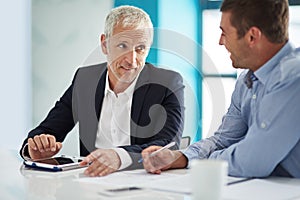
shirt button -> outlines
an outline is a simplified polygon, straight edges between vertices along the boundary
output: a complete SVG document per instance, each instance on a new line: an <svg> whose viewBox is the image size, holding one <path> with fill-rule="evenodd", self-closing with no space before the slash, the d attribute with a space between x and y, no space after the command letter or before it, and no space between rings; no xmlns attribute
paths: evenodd
<svg viewBox="0 0 300 200"><path fill-rule="evenodd" d="M264 128L262 129L266 128L266 125L263 121L261 124L261 128Z"/></svg>
<svg viewBox="0 0 300 200"><path fill-rule="evenodd" d="M255 93L252 97L252 99L257 99L255 98L257 97Z"/></svg>

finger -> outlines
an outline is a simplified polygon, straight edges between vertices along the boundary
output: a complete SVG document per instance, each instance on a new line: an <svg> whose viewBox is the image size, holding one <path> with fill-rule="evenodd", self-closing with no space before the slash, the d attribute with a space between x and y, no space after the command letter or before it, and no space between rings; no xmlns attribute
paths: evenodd
<svg viewBox="0 0 300 200"><path fill-rule="evenodd" d="M108 170L109 170L109 168L107 164L100 163L97 168L94 168L92 173L96 176L101 176L101 174Z"/></svg>
<svg viewBox="0 0 300 200"><path fill-rule="evenodd" d="M153 173L158 170L160 169L155 168L153 165L149 156L146 156L143 162L143 165L146 171L152 173Z"/></svg>
<svg viewBox="0 0 300 200"><path fill-rule="evenodd" d="M37 147L40 152L44 152L44 148L40 139L40 136L36 135L35 137L34 135L34 139L33 137L34 143L35 143Z"/></svg>
<svg viewBox="0 0 300 200"><path fill-rule="evenodd" d="M164 154L161 153L163 152L159 152L157 155L150 157L149 158L150 161L152 166L154 167L152 168L156 170L160 169L159 170L164 167L165 167L166 163L165 163L167 160L165 156L164 158Z"/></svg>
<svg viewBox="0 0 300 200"><path fill-rule="evenodd" d="M57 149L59 151L62 147L62 143L61 142L57 142L55 143L56 147L56 151Z"/></svg>
<svg viewBox="0 0 300 200"><path fill-rule="evenodd" d="M85 157L80 163L81 166L84 166L90 163L92 163L91 159L90 159L87 157Z"/></svg>
<svg viewBox="0 0 300 200"><path fill-rule="evenodd" d="M44 134L41 134L40 137L43 147L45 151L50 151L50 146L48 138L49 138L48 135Z"/></svg>
<svg viewBox="0 0 300 200"><path fill-rule="evenodd" d="M84 158L79 164L81 166L85 166L89 164L91 162L87 162Z"/></svg>
<svg viewBox="0 0 300 200"><path fill-rule="evenodd" d="M93 155L95 155L95 151L91 153L82 160L84 161L80 161L82 162L79 164L83 166L88 164L91 163L96 160L96 157Z"/></svg>
<svg viewBox="0 0 300 200"><path fill-rule="evenodd" d="M102 164L99 162L96 161L94 162L85 170L84 174L90 176L97 176L100 172L101 170L102 172Z"/></svg>
<svg viewBox="0 0 300 200"><path fill-rule="evenodd" d="M38 150L38 148L35 143L33 139L31 138L29 138L28 141L28 147L36 151Z"/></svg>
<svg viewBox="0 0 300 200"><path fill-rule="evenodd" d="M145 170L148 172L154 174L160 174L161 172L161 170L156 168L152 166L149 166L148 170Z"/></svg>
<svg viewBox="0 0 300 200"><path fill-rule="evenodd" d="M160 169L152 165L152 162L150 166L149 164L149 172L152 173L156 173L160 171Z"/></svg>
<svg viewBox="0 0 300 200"><path fill-rule="evenodd" d="M168 166L173 160L170 158L168 153L159 152L157 155L150 157L148 157L147 162L150 163L149 166L149 171L152 173L156 173L157 170L159 170L159 174L164 168L168 168Z"/></svg>
<svg viewBox="0 0 300 200"><path fill-rule="evenodd" d="M113 163L110 163L113 161L109 158L103 158L106 156L101 156L103 157L98 158L96 162L97 163L99 163L98 167L94 169L93 173L97 176L104 176L111 173L115 171L117 171L117 170L114 166L113 168Z"/></svg>
<svg viewBox="0 0 300 200"><path fill-rule="evenodd" d="M150 167L151 163L149 159L149 153L142 155L143 159L143 165L145 169L148 169Z"/></svg>
<svg viewBox="0 0 300 200"><path fill-rule="evenodd" d="M159 146L151 146L147 148L142 151L142 155L144 153L151 153L163 147Z"/></svg>
<svg viewBox="0 0 300 200"><path fill-rule="evenodd" d="M84 159L87 163L92 162L98 159L92 154L90 154Z"/></svg>
<svg viewBox="0 0 300 200"><path fill-rule="evenodd" d="M60 151L62 147L62 143L60 142L56 142L55 144L55 148L51 148L51 152L53 152L55 154L56 154ZM52 149L56 149L54 151Z"/></svg>
<svg viewBox="0 0 300 200"><path fill-rule="evenodd" d="M49 144L49 149L50 151L55 152L57 147L56 142L56 138L52 135L47 135Z"/></svg>
<svg viewBox="0 0 300 200"><path fill-rule="evenodd" d="M116 171L116 170L110 167L107 167L103 169L102 172L99 173L98 176L105 176L112 173Z"/></svg>
<svg viewBox="0 0 300 200"><path fill-rule="evenodd" d="M144 159L149 156L150 152L148 151L143 150L141 153L143 159Z"/></svg>
<svg viewBox="0 0 300 200"><path fill-rule="evenodd" d="M102 176L117 170L112 167L111 158L106 156L108 155L104 153L106 152L100 149L97 150L91 153L91 155L94 159L91 167L87 170L87 174L88 174L91 176Z"/></svg>

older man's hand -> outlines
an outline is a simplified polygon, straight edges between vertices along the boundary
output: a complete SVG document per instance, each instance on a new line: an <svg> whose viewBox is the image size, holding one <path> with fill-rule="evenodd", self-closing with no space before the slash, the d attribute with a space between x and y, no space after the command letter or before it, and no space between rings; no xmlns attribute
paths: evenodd
<svg viewBox="0 0 300 200"><path fill-rule="evenodd" d="M51 157L55 155L59 152L62 147L62 143L56 141L56 139L53 135L47 134L40 134L42 135L37 135L32 138L29 138L28 141L28 147L29 155L31 159L40 159L47 158Z"/></svg>
<svg viewBox="0 0 300 200"><path fill-rule="evenodd" d="M93 177L96 176L103 176L107 175L116 171L120 168L121 162L120 158L116 151L115 151L111 149L97 149L88 155L80 164L83 166L89 164L91 165L84 171L85 175Z"/></svg>

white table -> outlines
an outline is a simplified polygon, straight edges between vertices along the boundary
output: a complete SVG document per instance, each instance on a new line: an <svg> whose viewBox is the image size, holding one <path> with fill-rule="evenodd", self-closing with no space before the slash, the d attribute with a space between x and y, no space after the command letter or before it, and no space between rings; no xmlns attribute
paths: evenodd
<svg viewBox="0 0 300 200"><path fill-rule="evenodd" d="M18 200L27 199L34 200L41 199L45 200L86 199L134 199L145 200L149 199L170 200L190 200L191 196L187 194L146 189L136 194L128 192L126 195L113 197L102 196L99 192L106 187L110 189L111 185L102 180L113 180L117 175L107 176L105 179L91 178L84 176L83 169L74 170L63 172L47 172L25 169L22 164L22 160L16 151L0 149L0 155L2 159L0 175L0 200ZM224 199L250 199L254 200L261 199L265 200L284 199L293 200L300 199L300 179L276 178L269 178L267 179L256 179L232 185L226 187L224 195ZM164 173L171 174L180 178L179 174L186 174L189 170L171 170ZM161 179L166 178L166 175L152 175L151 181L159 183ZM182 186L171 180L168 186L180 187ZM142 175L140 180L150 180L148 176L146 179ZM185 183L182 187L187 187Z"/></svg>

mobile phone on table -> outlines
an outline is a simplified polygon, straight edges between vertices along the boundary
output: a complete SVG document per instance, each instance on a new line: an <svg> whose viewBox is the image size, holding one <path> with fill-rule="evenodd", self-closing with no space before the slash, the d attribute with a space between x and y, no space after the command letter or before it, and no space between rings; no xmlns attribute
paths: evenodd
<svg viewBox="0 0 300 200"><path fill-rule="evenodd" d="M99 192L100 195L110 196L123 195L127 195L125 194L129 195L136 194L138 192L142 191L142 188L133 186L128 186L130 187L123 187L119 188L107 189L100 191Z"/></svg>

